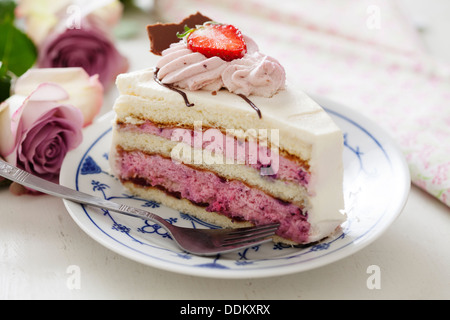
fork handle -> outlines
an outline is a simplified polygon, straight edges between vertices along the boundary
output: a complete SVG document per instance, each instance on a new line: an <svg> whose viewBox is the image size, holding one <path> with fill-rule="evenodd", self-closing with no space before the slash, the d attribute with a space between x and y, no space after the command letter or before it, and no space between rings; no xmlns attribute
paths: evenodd
<svg viewBox="0 0 450 320"><path fill-rule="evenodd" d="M123 204L119 204L111 201L92 196L92 195L77 191L43 179L33 175L2 160L0 160L0 175L10 180L37 191L54 196L75 202L109 210L133 217L151 221L159 224L167 228L170 228L170 224L162 218L148 211L128 206Z"/></svg>

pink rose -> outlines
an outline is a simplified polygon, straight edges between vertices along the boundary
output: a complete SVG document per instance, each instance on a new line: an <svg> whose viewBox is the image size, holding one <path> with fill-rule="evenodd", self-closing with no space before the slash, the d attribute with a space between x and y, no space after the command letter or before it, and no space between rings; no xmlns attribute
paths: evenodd
<svg viewBox="0 0 450 320"><path fill-rule="evenodd" d="M101 83L106 87L113 83L117 75L128 70L128 60L118 52L114 44L112 31L122 17L123 5L119 0L62 0L58 1L40 0L19 0L16 10L17 17L23 18L26 32L38 47L39 55L38 65L42 68L53 68L82 67L91 75L99 74Z"/></svg>
<svg viewBox="0 0 450 320"><path fill-rule="evenodd" d="M110 32L117 25L121 18L123 13L123 4L118 0L60 0L56 1L50 0L17 0L17 5L15 13L17 17L24 20L25 31L38 47L60 25L63 24L70 28L75 26L82 19L87 18L96 22L104 25L105 32Z"/></svg>
<svg viewBox="0 0 450 320"><path fill-rule="evenodd" d="M6 161L33 174L54 182L58 182L59 174L63 160L67 152L77 147L82 141L83 116L80 110L72 105L62 104L58 101L68 100L69 96L65 90L59 85L50 83L39 84L36 90L26 97L14 95L2 104L0 116L0 156L4 157Z"/></svg>
<svg viewBox="0 0 450 320"><path fill-rule="evenodd" d="M84 68L89 75L98 74L101 82L106 88L114 82L117 75L127 71L128 67L128 60L118 52L109 35L86 19L81 21L80 28L69 29L65 29L61 32L57 32L49 36L42 44L39 48L39 56L38 65L42 68L55 68L78 67Z"/></svg>
<svg viewBox="0 0 450 320"><path fill-rule="evenodd" d="M84 126L90 125L97 114L98 114L103 104L103 94L104 90L102 84L100 83L97 75L89 76L83 68L40 68L35 69L30 69L17 80L14 87L14 92L16 95L27 96L33 92L40 83L54 83L59 85L68 93L69 99L61 102L65 104L70 104L81 110L84 118Z"/></svg>

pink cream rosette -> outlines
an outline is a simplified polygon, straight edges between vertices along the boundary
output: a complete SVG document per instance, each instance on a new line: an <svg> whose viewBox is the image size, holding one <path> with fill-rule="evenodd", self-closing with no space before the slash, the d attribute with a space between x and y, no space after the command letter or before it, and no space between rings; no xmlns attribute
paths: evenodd
<svg viewBox="0 0 450 320"><path fill-rule="evenodd" d="M16 82L16 93L0 105L0 155L9 163L52 182L58 182L61 166L67 152L77 147L82 142L82 127L88 123L92 123L92 119L85 119L83 114L97 114L102 100L102 93L101 86L96 77L88 77L80 67L75 69L64 69L70 72L66 75L58 74L59 69L43 69L31 70ZM13 183L12 189L13 193L25 193ZM52 77L54 81L45 82ZM44 81L36 82L40 77ZM65 91L64 86L70 89ZM56 72L57 76L51 77ZM68 93L73 93L73 97ZM71 77L72 81L68 81Z"/></svg>

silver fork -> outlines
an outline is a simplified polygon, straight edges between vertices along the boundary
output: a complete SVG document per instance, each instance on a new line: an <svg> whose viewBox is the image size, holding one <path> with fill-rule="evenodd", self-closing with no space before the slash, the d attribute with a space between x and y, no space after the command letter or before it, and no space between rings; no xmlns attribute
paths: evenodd
<svg viewBox="0 0 450 320"><path fill-rule="evenodd" d="M0 175L10 180L37 191L78 203L101 208L116 212L133 217L151 221L158 224L166 229L176 243L184 250L192 254L206 256L229 252L258 245L270 241L275 232L280 225L277 223L252 227L233 229L196 229L180 227L171 224L159 216L151 212L106 200L56 184L40 178L0 160Z"/></svg>

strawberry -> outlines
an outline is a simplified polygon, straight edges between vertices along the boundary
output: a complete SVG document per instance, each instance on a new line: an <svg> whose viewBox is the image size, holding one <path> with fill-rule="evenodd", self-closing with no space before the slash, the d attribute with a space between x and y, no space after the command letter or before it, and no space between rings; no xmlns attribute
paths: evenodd
<svg viewBox="0 0 450 320"><path fill-rule="evenodd" d="M238 29L231 25L219 24L209 22L194 29L187 29L184 34L188 48L194 52L198 52L204 55L208 58L217 56L226 61L233 61L231 60L242 58L247 51L246 44L242 34Z"/></svg>

